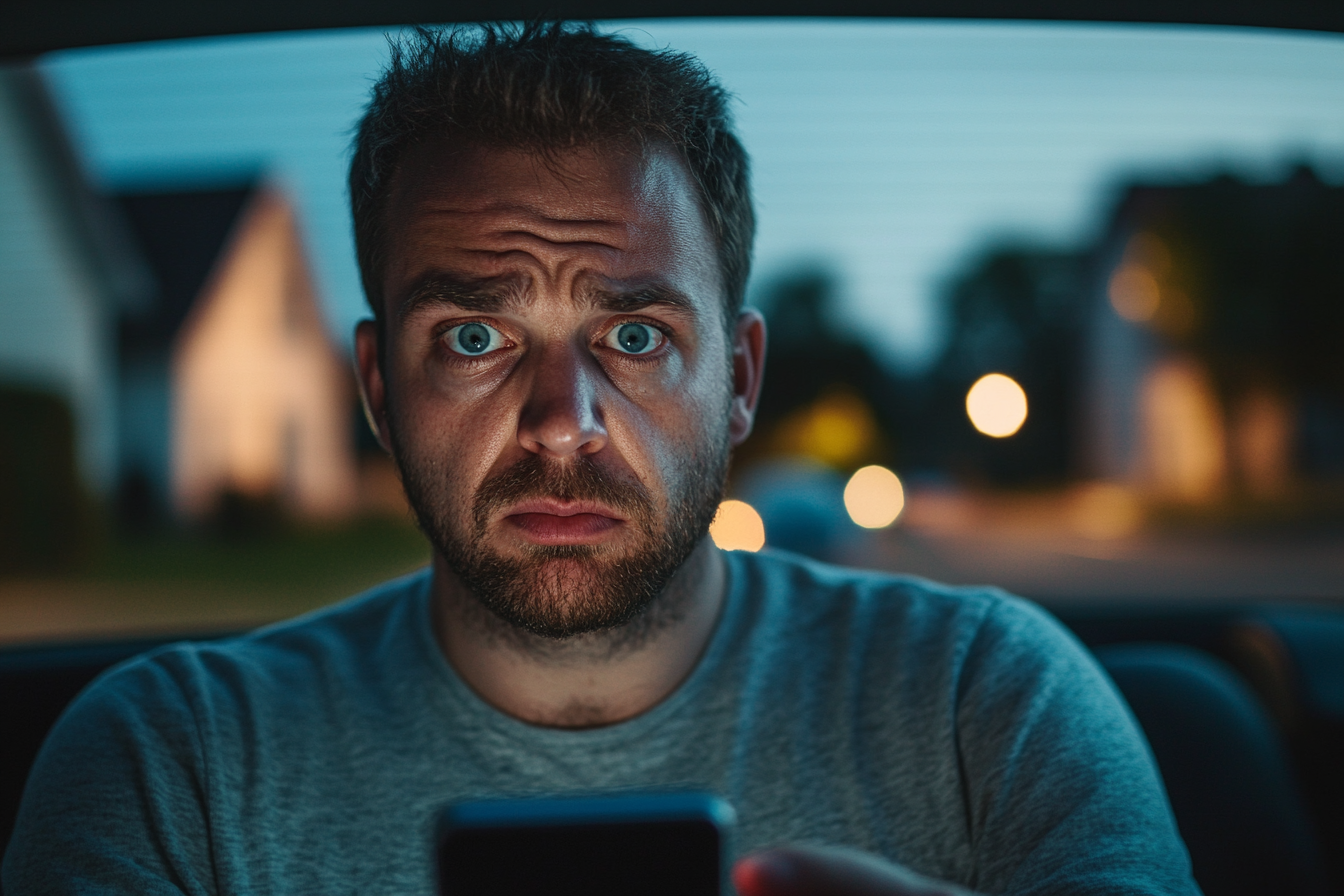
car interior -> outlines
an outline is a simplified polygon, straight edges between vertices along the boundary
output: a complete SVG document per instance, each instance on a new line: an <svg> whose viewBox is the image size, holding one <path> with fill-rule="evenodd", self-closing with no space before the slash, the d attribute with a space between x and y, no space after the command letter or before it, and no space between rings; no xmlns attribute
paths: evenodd
<svg viewBox="0 0 1344 896"><path fill-rule="evenodd" d="M1097 570L1087 582L1053 575L1049 556L1037 562L1047 573L1010 575L1030 549L1004 536L1001 585L1043 605L1091 650L1124 696L1149 741L1201 888L1208 894L1344 894L1344 565L1344 505L1335 497L1344 478L1344 418L1328 411L1316 431L1309 512L1273 515L1257 544L1308 543L1319 561L1307 586L1279 572L1253 583L1240 570L1254 568L1255 556L1210 552L1206 567L1178 565L1166 579L1156 572L1167 555L1135 553L1131 564L1108 580L1108 534L1098 542L1096 557L1070 552L1068 563ZM745 28L755 21L878 23L1090 23L1102 27L1221 29L1250 34L1304 35L1344 47L1344 6L1314 0L1239 3L1030 0L839 0L728 0L720 3L599 0L558 4L346 0L340 3L178 2L135 0L106 6L81 0L13 0L0 11L0 61L10 67L43 70L44 58L88 48L348 29L394 29L408 24L547 17L607 20L726 22ZM230 636L251 627L251 616L133 627L72 625L0 637L0 845L8 841L30 765L50 727L80 690L107 668L167 642ZM973 582L997 574L985 567L955 565L938 528L966 507L949 482L968 482L1027 506L1023 495L1064 463L1044 471L1053 442L1030 443L1018 456L996 458L988 430L956 418L969 435L948 435L952 423L924 422L930 437L860 450L841 465L897 457L905 476L909 532L883 550L883 566ZM735 477L734 493L760 508L767 543L832 559L871 563L870 542L834 536L838 524L803 500L830 479L802 477L763 462L760 475ZM806 364L807 348L794 359L784 309L803 316L828 301L826 274L787 272L765 286L779 320L777 389L807 398L762 408L762 425L783 440L803 409L842 407ZM264 210L267 185L213 185L178 205L151 190L122 189L118 211L147 242L159 233L165 257L187 257L192 243L171 241L195 225L163 224L182 214L219 236L241 207ZM936 400L940 389L965 390L953 348L970 344L954 336L923 386L866 360L851 330L829 344L850 387L873 408L882 430L906 432L904 420L930 421L925 408L881 403L890 392ZM1106 259L1141 256L1145 209L1165 202L1162 220L1204 220L1203 193L1140 183L1122 196L1094 251L1068 270L1086 281ZM1205 545L1199 513L1173 504L1151 517L1180 544ZM1323 355L1344 356L1344 316L1307 309L1305 329L1324 339ZM265 517L266 507L244 500L217 513L222 538ZM991 259L945 289L974 327L974 276L995 270ZM151 324L122 331L122 351L132 354L154 337ZM117 492L123 520L136 521L135 479ZM1031 528L1025 514L985 510L1004 530ZM1027 389L1044 420L1049 391L1020 376ZM1111 304L1122 319L1136 306L1123 304L1116 274L1111 280ZM774 458L764 441L747 445L743 462ZM0 605L23 589L0 570ZM1341 170L1322 173L1324 191L1344 189ZM191 277L199 284L211 262L207 252ZM1038 516L1054 517L1065 504L1040 504ZM1180 321L1163 338L1184 345ZM0 523L5 539L27 524ZM1344 159L1344 127L1340 123L1335 152ZM955 544L973 553L979 533ZM1298 555L1289 551L1276 569L1290 569ZM1337 359L1323 376L1344 378ZM1085 498L1071 485L1068 508ZM20 506L17 490L0 494ZM1249 464L1245 482L1259 482Z"/></svg>

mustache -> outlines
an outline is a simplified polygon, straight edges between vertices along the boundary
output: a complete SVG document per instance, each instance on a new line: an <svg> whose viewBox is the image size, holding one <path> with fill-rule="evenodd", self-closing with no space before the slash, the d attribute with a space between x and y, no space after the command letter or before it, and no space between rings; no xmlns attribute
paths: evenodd
<svg viewBox="0 0 1344 896"><path fill-rule="evenodd" d="M550 498L565 501L581 500L599 502L647 524L653 513L653 504L646 488L639 481L624 479L613 475L588 457L579 457L563 465L544 460L540 455L529 455L507 469L484 481L473 500L473 518L478 532L483 534L491 516L503 507L531 498Z"/></svg>

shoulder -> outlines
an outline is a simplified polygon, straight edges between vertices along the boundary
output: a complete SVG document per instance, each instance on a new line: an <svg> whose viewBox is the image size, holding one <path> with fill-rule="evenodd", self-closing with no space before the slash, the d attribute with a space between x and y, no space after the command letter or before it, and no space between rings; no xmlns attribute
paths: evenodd
<svg viewBox="0 0 1344 896"><path fill-rule="evenodd" d="M386 655L404 656L417 620L407 617L423 608L425 572L380 586L328 609L232 639L172 645L144 654L104 673L79 696L53 727L30 773L5 869L16 880L46 880L57 856L70 880L125 881L124 892L153 889L144 882L209 876L214 859L209 816L226 804L236 810L240 783L255 780L265 750L272 760L294 758L315 763L307 742L338 737L349 720L349 706L378 705L385 678L371 673Z"/></svg>
<svg viewBox="0 0 1344 896"><path fill-rule="evenodd" d="M812 632L837 626L854 628L894 643L925 643L939 640L963 657L990 644L1019 645L1028 650L1033 644L1054 646L1060 639L1071 640L1052 617L1034 604L991 586L951 586L910 575L845 568L778 551L766 551L758 554L730 554L733 572L749 612L758 617L758 624L772 625L788 632Z"/></svg>
<svg viewBox="0 0 1344 896"><path fill-rule="evenodd" d="M1046 699L1113 704L1113 689L1086 649L1057 620L1039 606L991 586L948 586L912 576L843 568L780 552L764 552L756 555L734 555L731 563L753 652L782 659L807 655L818 675L836 675L841 667L882 689L961 708Z"/></svg>
<svg viewBox="0 0 1344 896"><path fill-rule="evenodd" d="M790 645L787 650L842 653L852 665L889 676L909 676L943 693L966 715L984 718L983 708L1000 717L1015 706L1023 713L1049 705L1096 711L1126 724L1114 688L1086 648L1044 608L991 586L948 586L912 576L837 567L782 552L735 556L734 574L741 577L742 600L764 642Z"/></svg>
<svg viewBox="0 0 1344 896"><path fill-rule="evenodd" d="M1145 743L1117 692L1083 646L1042 608L995 588L946 586L909 576L849 570L779 553L733 557L745 609L754 615L752 661L773 675L764 693L789 695L791 706L814 706L831 719L830 730L861 729L864 738L855 748L874 767L891 771L864 785L896 803L913 798L916 806L936 804L953 795L949 824L969 837L968 881L989 892L1029 890L1041 880L1063 881L1060 892L1105 888L1124 876L1156 892L1187 892L1188 868Z"/></svg>
<svg viewBox="0 0 1344 896"><path fill-rule="evenodd" d="M121 711L139 715L168 713L175 709L195 712L226 699L246 703L264 691L279 698L288 695L298 703L308 689L367 674L377 655L392 649L390 642L404 637L415 621L406 618L424 607L418 598L427 586L428 571L387 582L335 605L242 635L213 641L180 642L145 653L105 672L78 698L69 713Z"/></svg>
<svg viewBox="0 0 1344 896"><path fill-rule="evenodd" d="M784 551L766 549L758 553L730 552L735 574L742 576L747 587L765 591L773 599L796 597L806 600L824 599L846 603L879 603L888 610L962 612L983 613L997 603L1016 600L1000 589L987 586L955 586L942 584L913 575L838 566Z"/></svg>

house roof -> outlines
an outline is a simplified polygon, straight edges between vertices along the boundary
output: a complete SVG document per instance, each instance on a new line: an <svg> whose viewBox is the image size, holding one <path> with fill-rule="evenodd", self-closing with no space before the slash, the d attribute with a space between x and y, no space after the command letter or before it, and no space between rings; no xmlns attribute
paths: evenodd
<svg viewBox="0 0 1344 896"><path fill-rule="evenodd" d="M150 268L157 287L157 297L143 313L126 315L121 322L120 340L123 353L133 354L166 350L201 292L228 243L238 219L257 187L256 181L234 186L194 190L123 194L115 198L135 242Z"/></svg>

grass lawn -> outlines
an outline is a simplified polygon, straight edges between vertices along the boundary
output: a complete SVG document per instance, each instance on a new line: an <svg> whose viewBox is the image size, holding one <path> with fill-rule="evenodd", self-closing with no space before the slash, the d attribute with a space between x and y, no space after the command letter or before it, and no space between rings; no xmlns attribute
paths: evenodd
<svg viewBox="0 0 1344 896"><path fill-rule="evenodd" d="M70 574L0 578L0 643L56 642L179 633L187 635L242 629L285 618L343 599L385 579L412 571L428 562L430 552L422 535L406 520L370 518L331 528L280 528L271 533L229 540L179 534L110 542L86 568Z"/></svg>

